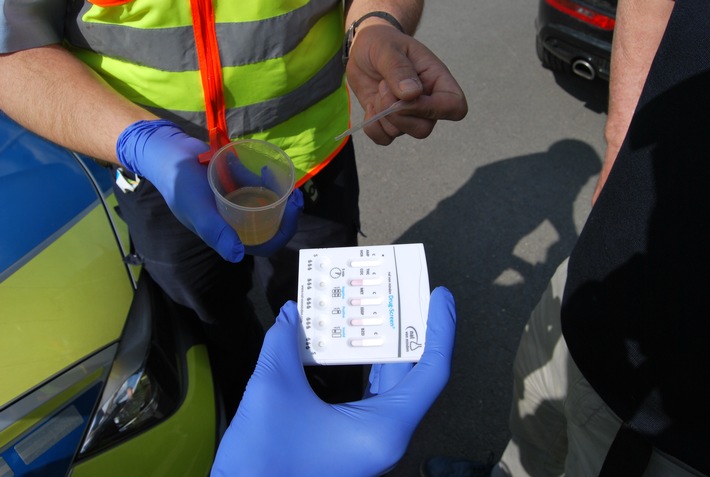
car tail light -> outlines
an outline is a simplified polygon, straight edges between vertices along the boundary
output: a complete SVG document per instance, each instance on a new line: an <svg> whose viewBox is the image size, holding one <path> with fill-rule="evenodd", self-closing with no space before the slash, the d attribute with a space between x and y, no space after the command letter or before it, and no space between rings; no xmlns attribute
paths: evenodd
<svg viewBox="0 0 710 477"><path fill-rule="evenodd" d="M615 23L615 19L611 17L592 10L570 0L546 0L549 5L579 20L597 27L604 30L613 30Z"/></svg>

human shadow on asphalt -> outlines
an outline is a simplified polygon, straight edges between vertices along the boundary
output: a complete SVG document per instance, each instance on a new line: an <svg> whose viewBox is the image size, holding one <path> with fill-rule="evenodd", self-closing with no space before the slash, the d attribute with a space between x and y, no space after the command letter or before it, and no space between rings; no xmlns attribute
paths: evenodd
<svg viewBox="0 0 710 477"><path fill-rule="evenodd" d="M453 194L439 203L434 211L408 229L395 243L424 243L432 288L442 284L451 290L456 300L458 321L456 347L451 378L447 388L420 427L401 466L391 475L409 475L416 463L428 455L442 454L476 458L489 450L499 454L508 439L507 420L511 402L512 362L525 323L557 267L569 254L578 236L573 214L575 201L582 187L600 170L601 159L591 146L582 141L569 139L556 142L547 151L501 160L476 169L469 181Z"/></svg>

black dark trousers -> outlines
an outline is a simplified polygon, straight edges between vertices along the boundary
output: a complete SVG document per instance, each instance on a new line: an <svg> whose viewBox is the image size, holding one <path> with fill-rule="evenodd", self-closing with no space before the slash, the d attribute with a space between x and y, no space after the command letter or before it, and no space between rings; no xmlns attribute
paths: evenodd
<svg viewBox="0 0 710 477"><path fill-rule="evenodd" d="M613 168L570 257L562 311L562 329L571 354L582 373L607 404L626 424L619 442L636 447L640 436L652 445L704 473L710 473L710 414L705 383L710 379L707 344L710 340L710 307L707 272L710 265L710 228L707 223L710 209L710 114L710 2L703 0L676 0L673 12L656 55L626 137ZM619 452L628 461L630 451Z"/></svg>

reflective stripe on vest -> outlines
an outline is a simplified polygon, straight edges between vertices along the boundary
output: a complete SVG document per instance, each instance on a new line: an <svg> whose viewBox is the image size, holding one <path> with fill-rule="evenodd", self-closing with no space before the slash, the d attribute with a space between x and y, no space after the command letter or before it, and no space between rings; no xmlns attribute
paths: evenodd
<svg viewBox="0 0 710 477"><path fill-rule="evenodd" d="M251 137L270 141L282 147L294 159L299 177L303 178L333 156L343 146L332 139L348 127L349 107L340 54L343 26L341 2L334 0L302 0L302 5L293 8L294 1L275 0L237 4L215 1L216 30L220 48L229 134L230 138ZM67 28L68 45L77 56L95 70L113 87L123 95L160 116L175 121L190 134L206 140L204 101L196 53L189 1L135 0L127 4L104 8L85 3L72 13L77 20Z"/></svg>

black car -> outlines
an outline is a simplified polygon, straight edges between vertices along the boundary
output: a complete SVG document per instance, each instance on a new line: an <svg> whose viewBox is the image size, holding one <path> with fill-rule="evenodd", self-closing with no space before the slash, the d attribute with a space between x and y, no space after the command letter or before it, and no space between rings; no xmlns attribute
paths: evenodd
<svg viewBox="0 0 710 477"><path fill-rule="evenodd" d="M537 55L544 66L560 73L572 73L589 80L599 78L608 81L609 77L611 46L616 12L617 0L540 0L536 26L537 31L536 42Z"/></svg>

